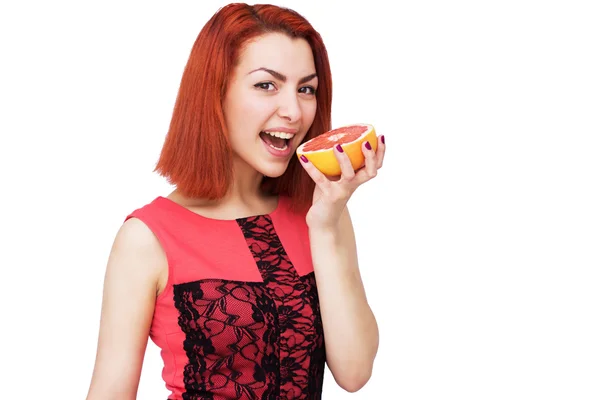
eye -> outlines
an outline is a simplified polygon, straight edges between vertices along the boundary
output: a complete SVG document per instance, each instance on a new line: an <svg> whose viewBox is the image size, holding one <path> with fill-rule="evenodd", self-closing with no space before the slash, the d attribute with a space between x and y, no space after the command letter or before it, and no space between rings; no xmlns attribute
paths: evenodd
<svg viewBox="0 0 600 400"><path fill-rule="evenodd" d="M309 94L310 95L314 95L316 94L316 90L314 87L310 86L305 86L300 89L301 93Z"/></svg>
<svg viewBox="0 0 600 400"><path fill-rule="evenodd" d="M255 85L253 86L262 90L269 91L269 85L272 85L274 88L274 84L271 82L262 82Z"/></svg>

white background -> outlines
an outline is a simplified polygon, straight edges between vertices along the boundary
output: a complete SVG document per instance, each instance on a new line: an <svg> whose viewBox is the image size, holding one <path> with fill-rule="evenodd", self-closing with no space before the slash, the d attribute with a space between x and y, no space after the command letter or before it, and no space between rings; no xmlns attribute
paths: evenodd
<svg viewBox="0 0 600 400"><path fill-rule="evenodd" d="M388 151L381 175L357 191L350 204L357 233L361 269L371 305L379 320L381 343L372 379L359 393L347 394L327 374L324 399L491 399L599 399L600 390L600 16L592 1L426 1L397 3L371 0L367 2L281 1L307 17L324 38L330 55L334 84L333 124L369 122L387 139ZM114 236L127 213L158 196L168 194L171 188L152 171L166 132L182 72L193 43L203 24L226 2L204 1L7 2L0 7L0 130L2 311L1 398L85 399L95 358L104 270ZM149 342L137 398L144 400L166 399L158 349Z"/></svg>

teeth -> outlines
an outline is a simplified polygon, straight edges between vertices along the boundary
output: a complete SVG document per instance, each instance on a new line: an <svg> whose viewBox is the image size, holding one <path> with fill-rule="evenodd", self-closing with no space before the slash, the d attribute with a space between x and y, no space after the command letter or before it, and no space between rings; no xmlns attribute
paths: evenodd
<svg viewBox="0 0 600 400"><path fill-rule="evenodd" d="M279 150L286 150L288 147L286 143L283 148L280 148L275 146L271 144L268 145L274 149Z"/></svg>
<svg viewBox="0 0 600 400"><path fill-rule="evenodd" d="M289 139L293 137L294 135L294 134L282 132L263 132L265 133L275 137L286 139Z"/></svg>

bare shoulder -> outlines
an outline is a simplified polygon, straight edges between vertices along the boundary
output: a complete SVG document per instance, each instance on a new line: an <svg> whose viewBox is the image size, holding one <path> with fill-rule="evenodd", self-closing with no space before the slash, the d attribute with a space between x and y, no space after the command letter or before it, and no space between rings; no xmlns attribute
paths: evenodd
<svg viewBox="0 0 600 400"><path fill-rule="evenodd" d="M126 269L121 273L129 273L138 275L137 278L150 279L154 281L157 289L157 295L164 285L163 278L166 278L167 262L166 255L158 239L146 224L137 218L130 218L122 224L116 235L111 251L107 268L107 273L109 273L111 268Z"/></svg>
<svg viewBox="0 0 600 400"><path fill-rule="evenodd" d="M139 219L131 218L122 224L116 235L107 263L104 284L100 327L95 365L87 399L91 400L112 398L135 399L143 360L154 310L160 273L166 268L166 257L158 240L149 228Z"/></svg>
<svg viewBox="0 0 600 400"><path fill-rule="evenodd" d="M132 217L123 223L118 231L114 241L113 250L137 251L142 250L152 252L152 255L165 254L157 238L147 225L138 218Z"/></svg>

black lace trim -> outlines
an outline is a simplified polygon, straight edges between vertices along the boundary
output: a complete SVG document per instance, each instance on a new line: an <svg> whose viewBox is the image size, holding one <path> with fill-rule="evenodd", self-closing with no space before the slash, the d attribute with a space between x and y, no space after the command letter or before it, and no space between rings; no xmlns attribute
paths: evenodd
<svg viewBox="0 0 600 400"><path fill-rule="evenodd" d="M320 399L324 375L325 353L324 339L314 272L302 277L296 273L267 215L237 220L265 282L244 282L216 279L209 279L174 285L174 301L179 314L178 323L185 335L183 346L189 360L184 369L185 400L214 399L259 399L263 400L294 399Z"/></svg>

